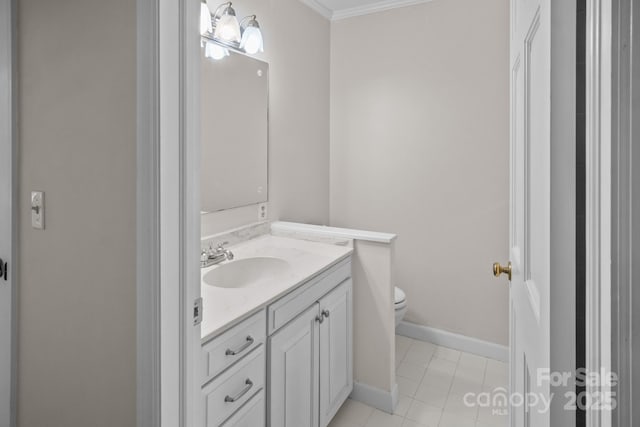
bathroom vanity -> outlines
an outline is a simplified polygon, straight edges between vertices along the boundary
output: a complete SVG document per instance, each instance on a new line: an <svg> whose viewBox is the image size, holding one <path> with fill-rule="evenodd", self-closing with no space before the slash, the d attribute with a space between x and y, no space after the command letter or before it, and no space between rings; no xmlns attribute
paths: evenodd
<svg viewBox="0 0 640 427"><path fill-rule="evenodd" d="M353 341L351 259L353 244L351 239L342 238L323 242L271 235L269 223L257 223L258 232L252 233L252 225L203 239L201 278L202 314L201 388L204 425L208 427L326 427L353 389ZM202 91L213 96L203 96L201 108L201 194L202 230L208 229L208 218L216 218L217 212L262 205L259 215L260 220L267 219L268 185L268 63L231 51L223 60L217 61L202 55Z"/></svg>
<svg viewBox="0 0 640 427"><path fill-rule="evenodd" d="M202 269L203 320L202 325L202 389L204 417L206 427L230 426L241 427L326 427L353 389L351 245L347 240L341 245L321 243L269 235L264 235L229 247L235 259Z"/></svg>

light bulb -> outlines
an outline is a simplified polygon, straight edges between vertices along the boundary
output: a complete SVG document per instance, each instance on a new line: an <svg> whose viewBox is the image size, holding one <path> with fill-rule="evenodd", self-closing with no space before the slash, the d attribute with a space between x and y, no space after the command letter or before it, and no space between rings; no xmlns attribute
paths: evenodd
<svg viewBox="0 0 640 427"><path fill-rule="evenodd" d="M229 56L229 50L215 43L207 42L205 49L205 57L210 58L217 60L223 59L224 57Z"/></svg>
<svg viewBox="0 0 640 427"><path fill-rule="evenodd" d="M240 48L246 51L245 52L250 54L254 54L258 52L263 52L263 40L260 28L258 27L256 22L256 26L249 26L245 28L242 35L242 39L240 43Z"/></svg>
<svg viewBox="0 0 640 427"><path fill-rule="evenodd" d="M228 5L218 20L216 26L214 33L214 37L229 42L240 42L241 38L240 27L234 11L232 7Z"/></svg>
<svg viewBox="0 0 640 427"><path fill-rule="evenodd" d="M200 22L200 35L204 35L213 31L213 29L211 21L211 17L209 9L205 3L201 3Z"/></svg>

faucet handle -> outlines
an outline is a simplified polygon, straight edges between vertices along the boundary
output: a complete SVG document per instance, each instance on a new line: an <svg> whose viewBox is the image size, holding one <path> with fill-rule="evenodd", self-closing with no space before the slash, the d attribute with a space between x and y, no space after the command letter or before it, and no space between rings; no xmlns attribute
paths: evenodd
<svg viewBox="0 0 640 427"><path fill-rule="evenodd" d="M224 249L224 246L229 244L229 242L228 241L224 241L226 242L218 243L217 249L219 250Z"/></svg>

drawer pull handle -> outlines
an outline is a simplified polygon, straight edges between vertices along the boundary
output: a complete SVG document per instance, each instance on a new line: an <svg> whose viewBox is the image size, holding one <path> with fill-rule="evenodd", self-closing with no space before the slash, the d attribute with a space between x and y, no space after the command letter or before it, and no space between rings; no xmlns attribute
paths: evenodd
<svg viewBox="0 0 640 427"><path fill-rule="evenodd" d="M246 336L246 342L238 348L234 350L230 349L226 349L225 355L230 356L234 356L242 352L252 345L254 342L254 338L250 336Z"/></svg>
<svg viewBox="0 0 640 427"><path fill-rule="evenodd" d="M232 403L242 398L245 394L249 392L253 385L253 382L249 379L248 378L245 382L245 386L237 395L232 397L228 395L225 397L224 401L228 403Z"/></svg>

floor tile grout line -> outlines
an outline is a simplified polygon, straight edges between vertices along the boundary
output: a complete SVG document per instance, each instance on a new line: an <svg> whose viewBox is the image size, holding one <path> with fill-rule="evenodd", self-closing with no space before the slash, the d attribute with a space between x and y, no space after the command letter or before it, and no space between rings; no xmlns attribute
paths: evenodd
<svg viewBox="0 0 640 427"><path fill-rule="evenodd" d="M475 415L473 420L475 425L478 421L478 411L476 407ZM453 376L455 381L455 375L457 372L460 365L460 361L459 359ZM445 406L451 394L451 387L453 387L453 380L447 396L447 401L445 402ZM485 365L483 375L483 382L484 380L484 375L486 371L486 362ZM481 385L481 390L482 388L482 383Z"/></svg>
<svg viewBox="0 0 640 427"><path fill-rule="evenodd" d="M436 357L438 350L441 346L433 344L435 350L429 354L428 360L424 360L419 365L424 367L418 381L418 388L422 385L430 367L436 359L455 364L451 377L451 381L448 385L445 400L445 404L452 395L453 385L458 373L461 372L463 355L467 354L472 355L472 353L468 353L456 350L457 354L456 361L446 357ZM399 396L409 400L409 407L404 415L394 413L390 415L400 418L404 427L407 422L419 424L406 416L413 402L419 402L426 405L433 406L428 403L416 400L415 396L417 391L412 396L404 395ZM397 377L401 377L397 373L400 366L403 362L417 364L412 362L406 362L407 356L412 348L419 340L410 339L409 344L403 352L403 355L397 363L395 370ZM484 358L484 363L482 369L481 391L488 387L494 387L486 383L489 374L488 363L489 358ZM371 408L371 412L366 419L365 424L358 427L366 427L373 417L375 413L375 408ZM476 427L478 427L479 422L479 412L476 412L474 418L466 418L469 422L473 422ZM445 409L434 406L440 413L440 418L438 422L439 427L442 421L442 417L445 413ZM402 377L403 378L415 382L414 378L410 378ZM470 369L475 369L475 365L470 365ZM469 381L475 382L473 379ZM450 413L455 415L455 412ZM449 347L442 347L447 349Z"/></svg>

